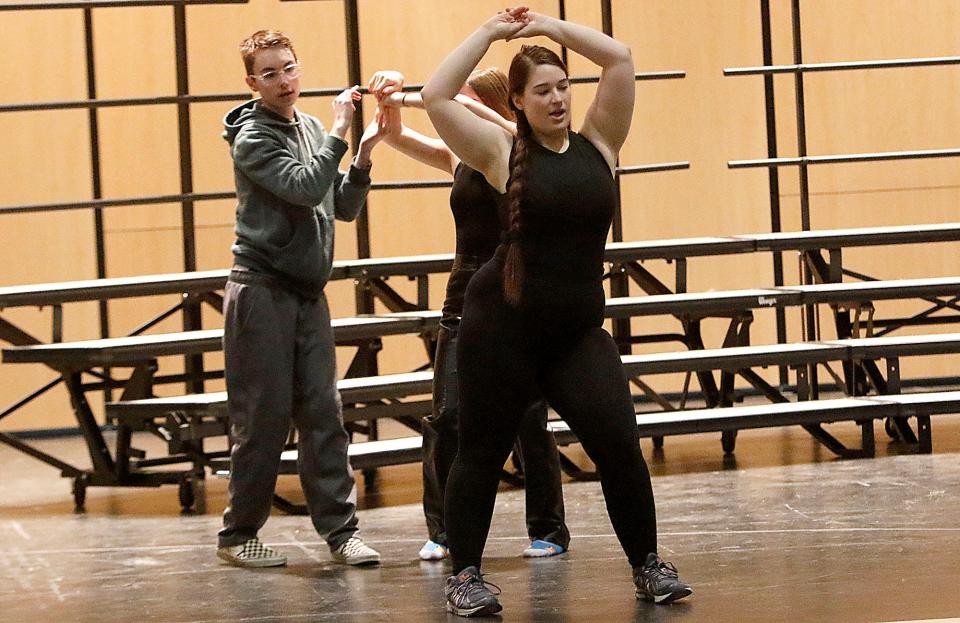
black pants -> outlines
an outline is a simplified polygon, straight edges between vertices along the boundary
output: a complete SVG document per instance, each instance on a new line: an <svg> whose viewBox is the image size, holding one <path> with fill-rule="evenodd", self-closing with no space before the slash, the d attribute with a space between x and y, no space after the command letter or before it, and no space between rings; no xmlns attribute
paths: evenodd
<svg viewBox="0 0 960 623"><path fill-rule="evenodd" d="M458 318L447 318L440 328L434 367L433 414L423 419L423 505L430 541L448 545L443 513L445 489L450 469L458 450L458 403L456 354ZM543 400L536 400L526 411L522 419L514 450L520 458L525 477L527 533L531 540L542 539L569 549L570 534L565 524L565 519L558 450L552 433L546 430L547 407Z"/></svg>
<svg viewBox="0 0 960 623"><path fill-rule="evenodd" d="M515 309L502 300L501 262L493 259L480 270L468 287L459 337L460 449L447 482L445 514L454 573L472 565L479 568L497 493L499 471L509 453L533 390L539 392L570 426L597 467L611 523L631 565L638 566L657 546L655 507L649 473L640 451L633 402L616 345L601 325L604 301L600 283L592 283L583 289L526 287L522 305Z"/></svg>

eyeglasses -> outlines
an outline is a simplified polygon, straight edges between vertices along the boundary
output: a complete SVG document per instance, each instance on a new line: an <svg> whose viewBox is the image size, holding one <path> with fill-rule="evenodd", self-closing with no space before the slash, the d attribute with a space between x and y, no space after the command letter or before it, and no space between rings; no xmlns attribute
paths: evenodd
<svg viewBox="0 0 960 623"><path fill-rule="evenodd" d="M260 80L264 83L268 84L276 82L280 79L281 75L289 79L295 79L300 77L301 73L301 64L294 62L290 62L279 70L268 70L258 75L251 75L249 76Z"/></svg>

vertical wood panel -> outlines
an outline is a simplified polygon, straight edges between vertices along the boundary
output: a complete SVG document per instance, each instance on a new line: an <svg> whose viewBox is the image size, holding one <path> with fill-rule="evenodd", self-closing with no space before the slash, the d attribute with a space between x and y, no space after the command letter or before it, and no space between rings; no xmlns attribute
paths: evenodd
<svg viewBox="0 0 960 623"><path fill-rule="evenodd" d="M766 156L762 77L723 78L723 67L761 65L759 0L614 0L614 35L631 45L638 71L685 70L685 80L638 83L634 126L620 158L625 165L689 159L691 170L623 178L625 240L746 233L770 228L766 171L727 169L726 161ZM806 75L808 143L811 154L960 147L960 67ZM254 0L244 5L188 7L190 91L200 94L246 91L237 44L255 29L273 27L291 35L304 68L303 88L346 86L346 51L342 2ZM958 221L960 170L954 160L814 166L810 174L812 223L815 228ZM953 0L887 0L883 2L802 0L805 61L816 62L957 54L960 8ZM89 199L90 161L85 111L0 114L0 132L7 146L0 155L0 206ZM424 83L441 59L486 17L502 7L499 1L359 0L362 67L365 77L380 68L403 70L409 83ZM3 13L0 28L14 78L5 83L4 103L85 98L82 22L80 11ZM170 95L175 92L172 8L95 9L97 90L102 98ZM104 196L176 193L179 188L175 105L101 110ZM89 278L95 275L93 214L83 210L53 214L0 215L0 285ZM453 249L453 228L445 189L374 192L370 201L371 248L375 256L446 252ZM108 275L177 271L182 266L178 205L106 209ZM857 250L845 252L847 265L882 278L957 274L956 244ZM198 192L230 191L233 186L230 156L220 136L222 116L232 102L193 105L191 111L195 185ZM760 255L690 261L691 291L772 285L771 257ZM198 265L203 270L229 265L235 201L196 203ZM0 424L2 430L73 425L62 392ZM380 146L375 154L374 180L441 179L443 175ZM792 76L775 78L780 156L797 153ZM52 376L48 370L4 365L0 370L0 405L6 405ZM115 333L130 329L172 302L168 299L113 303L111 320ZM419 339L390 338L384 351L383 370L406 371L424 360ZM772 1L775 63L792 63L789 1ZM781 171L783 228L800 228L796 168ZM67 308L67 336L73 339L97 335L95 305ZM598 0L567 0L568 18L599 28L601 16ZM49 309L3 312L39 335L49 335ZM353 314L352 283L334 283L328 290L335 315ZM337 231L336 257L356 257L355 226L341 223ZM519 43L497 43L481 63L506 68ZM330 98L301 99L301 108L330 124ZM775 340L771 314L757 314L754 342ZM580 121L595 87L575 87L574 122ZM404 109L404 122L419 131L434 134L424 113ZM645 331L676 330L672 320L643 319L633 323ZM952 373L944 360L913 366L923 374ZM577 76L597 71L589 62L572 54L571 71ZM786 283L798 282L796 255L785 255ZM431 278L431 303L439 307L446 279ZM671 283L673 267L647 263L651 270ZM555 0L529 3L542 12L557 14ZM390 283L412 297L415 284L397 278ZM346 349L338 357L342 371L353 353ZM719 340L723 328L710 326L708 339ZM374 107L369 101L362 112L370 120ZM799 314L790 313L791 327L799 327Z"/></svg>

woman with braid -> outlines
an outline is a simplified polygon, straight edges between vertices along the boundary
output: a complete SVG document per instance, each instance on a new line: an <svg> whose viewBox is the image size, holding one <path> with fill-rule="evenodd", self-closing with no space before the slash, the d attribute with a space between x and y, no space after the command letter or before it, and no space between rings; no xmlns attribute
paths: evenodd
<svg viewBox="0 0 960 623"><path fill-rule="evenodd" d="M456 225L456 252L453 269L448 280L434 363L433 411L423 422L423 504L429 539L419 552L421 560L443 560L449 555L443 514L444 494L448 474L458 447L458 413L456 346L465 290L471 278L493 254L500 241L500 234L505 218L505 207L498 194L479 173L461 162L441 140L425 136L403 125L399 114L389 113L401 107L424 107L419 93L401 93L403 75L390 70L375 73L369 84L370 90L378 99L388 122L396 126L385 141L401 153L455 176L449 202ZM570 534L564 522L564 510L558 450L552 433L546 430L547 406L541 398L533 402L522 419L515 449L523 466L526 483L526 519L530 543L523 553L524 557L545 557L563 553L569 546ZM511 132L515 131L514 115L509 106L507 79L503 72L495 68L473 71L455 100L475 114Z"/></svg>
<svg viewBox="0 0 960 623"><path fill-rule="evenodd" d="M454 575L447 579L445 590L447 611L463 616L495 614L502 607L483 580L480 565L496 497L499 470L509 452L533 387L567 422L598 469L610 521L632 568L637 597L667 604L692 594L692 589L679 579L676 569L658 556L655 506L649 473L640 451L633 402L615 343L603 328L604 294L601 282L605 242L616 203L614 169L618 152L627 137L634 104L634 68L629 48L598 31L528 11L523 7L502 12L484 23L444 60L421 93L428 113L441 138L463 162L482 173L491 186L508 198L509 228L493 259L483 266L467 287L459 337L460 447L448 479L445 515ZM511 63L509 78L511 104L517 112L517 136L473 115L453 100L461 85L495 40L545 36L601 66L600 81L579 133L570 130L571 93L566 68L556 54L541 46L524 46Z"/></svg>

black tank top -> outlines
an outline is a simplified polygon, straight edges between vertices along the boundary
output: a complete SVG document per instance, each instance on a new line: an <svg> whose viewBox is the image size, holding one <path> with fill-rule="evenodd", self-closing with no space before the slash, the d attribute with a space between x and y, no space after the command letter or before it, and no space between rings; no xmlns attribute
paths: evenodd
<svg viewBox="0 0 960 623"><path fill-rule="evenodd" d="M582 136L570 131L568 149L562 153L553 152L532 140L528 141L527 164L521 212L521 226L527 284L536 290L538 285L583 288L598 287L603 273L605 243L616 205L616 184L609 167L598 149Z"/></svg>
<svg viewBox="0 0 960 623"><path fill-rule="evenodd" d="M460 162L454 174L454 181L450 196L450 204L456 227L456 254L467 256L481 263L491 258L500 242L501 230L505 222L505 197L500 195L486 180L481 173Z"/></svg>
<svg viewBox="0 0 960 623"><path fill-rule="evenodd" d="M506 221L506 209L505 196L500 195L486 180L483 175L461 162L454 172L454 182L450 196L450 203L456 226L456 259L447 283L445 300L443 305L441 324L448 330L453 331L457 329L463 309L465 292L469 283L480 267L492 257L500 242L501 230Z"/></svg>

